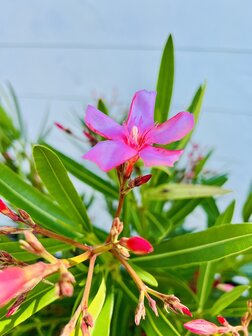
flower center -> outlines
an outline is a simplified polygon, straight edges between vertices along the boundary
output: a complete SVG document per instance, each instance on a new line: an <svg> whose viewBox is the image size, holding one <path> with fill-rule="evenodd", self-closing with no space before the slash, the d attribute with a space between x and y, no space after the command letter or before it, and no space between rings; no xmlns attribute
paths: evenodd
<svg viewBox="0 0 252 336"><path fill-rule="evenodd" d="M138 127L134 125L132 128L131 132L131 136L135 143L136 144L138 144L139 132Z"/></svg>

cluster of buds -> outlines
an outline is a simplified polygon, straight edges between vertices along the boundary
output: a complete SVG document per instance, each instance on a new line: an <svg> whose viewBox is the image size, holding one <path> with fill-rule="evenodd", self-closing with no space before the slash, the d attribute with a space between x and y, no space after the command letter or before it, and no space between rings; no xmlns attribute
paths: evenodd
<svg viewBox="0 0 252 336"><path fill-rule="evenodd" d="M240 336L240 330L244 335L248 335L248 327L252 319L252 302L250 299L247 303L248 310L241 319L241 324L237 326L233 326L222 316L218 316L217 319L221 326L215 324L206 320L202 319L193 320L184 324L184 327L191 332L198 335L208 335L208 336L217 334L222 335L227 333L233 336Z"/></svg>
<svg viewBox="0 0 252 336"><path fill-rule="evenodd" d="M162 301L163 301L165 310L168 312L171 311L175 313L179 313L187 315L191 317L192 315L189 309L185 305L181 304L180 300L175 296L173 295L168 295L164 294L152 289L147 286L145 286L144 290L140 291L140 295L138 304L136 309L135 316L135 321L136 325L139 325L142 318L145 319L146 312L145 314L144 298L146 297L147 300L150 307L155 314L157 316L158 316L158 312L155 300L151 298L150 294L156 297Z"/></svg>
<svg viewBox="0 0 252 336"><path fill-rule="evenodd" d="M119 241L118 236L122 233L123 229L123 224L117 216L113 221L112 224L108 240L113 243L115 248L119 254L123 256L125 258L129 258L130 256L129 251L139 255L146 254L153 252L153 247L150 242L143 238L138 236L130 237L131 238L126 237L122 237Z"/></svg>
<svg viewBox="0 0 252 336"><path fill-rule="evenodd" d="M6 314L7 317L13 315L24 301L27 295L39 282L43 281L48 276L58 271L60 275L59 281L56 285L56 289L55 294L66 296L71 296L73 293L73 284L75 280L73 276L68 270L69 265L67 261L59 260L49 253L33 233L33 229L36 229L36 225L28 214L23 210L19 210L19 214L17 214L10 209L1 199L0 202L0 212L14 221L24 223L30 226L26 229L22 229L13 227L2 227L0 230L0 234L14 234L23 233L25 239L20 240L20 247L28 252L33 254L48 261L50 263L38 262L32 265L28 265L25 263L16 259L12 255L5 251L0 251L0 285L1 289L0 296L0 308L13 299L16 299Z"/></svg>

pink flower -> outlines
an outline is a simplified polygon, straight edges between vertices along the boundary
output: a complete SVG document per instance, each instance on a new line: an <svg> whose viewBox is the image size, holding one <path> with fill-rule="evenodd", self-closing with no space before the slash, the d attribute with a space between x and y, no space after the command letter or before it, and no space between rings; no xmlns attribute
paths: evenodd
<svg viewBox="0 0 252 336"><path fill-rule="evenodd" d="M196 334L201 335L212 335L218 333L223 334L227 332L228 332L229 328L225 327L220 327L212 323L202 319L197 319L199 320L193 320L184 324L184 327L188 330Z"/></svg>
<svg viewBox="0 0 252 336"><path fill-rule="evenodd" d="M108 139L97 144L83 156L86 159L94 162L104 171L108 171L116 167L129 160L141 158L146 166L164 165L171 166L178 160L183 151L181 150L169 150L151 146L155 143L162 145L171 143L179 140L192 130L194 123L192 114L188 112L181 112L167 121L159 125L154 123L154 112L156 92L143 90L136 92L133 98L127 120L123 125L119 125L115 121L92 106L88 106L86 111L85 122L88 128L94 132Z"/></svg>
<svg viewBox="0 0 252 336"><path fill-rule="evenodd" d="M125 247L131 251L136 254L147 254L153 252L153 247L148 241L143 238L138 236L133 236L135 237L128 238L122 237L119 244Z"/></svg>
<svg viewBox="0 0 252 336"><path fill-rule="evenodd" d="M0 289L1 287L0 296L0 307L4 306L8 302L14 298L30 290L35 286L46 276L56 271L59 265L46 264L42 262L38 262L38 263L20 268L22 267L10 267L0 271Z"/></svg>

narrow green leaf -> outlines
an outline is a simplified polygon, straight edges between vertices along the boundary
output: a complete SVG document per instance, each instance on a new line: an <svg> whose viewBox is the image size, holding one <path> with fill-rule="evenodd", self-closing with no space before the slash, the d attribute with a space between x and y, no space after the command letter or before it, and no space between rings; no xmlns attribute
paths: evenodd
<svg viewBox="0 0 252 336"><path fill-rule="evenodd" d="M157 94L155 108L155 119L157 122L161 123L167 120L172 96L173 89L174 73L174 49L172 36L170 35L166 43L163 53L160 66L157 84Z"/></svg>
<svg viewBox="0 0 252 336"><path fill-rule="evenodd" d="M235 287L232 291L225 293L216 301L215 302L211 309L211 315L214 316L218 315L220 313L227 307L241 296L244 291L249 289L251 287L246 285L245 285L242 285Z"/></svg>
<svg viewBox="0 0 252 336"><path fill-rule="evenodd" d="M220 195L228 193L229 191L222 188L216 186L198 185L191 184L175 183L169 184L163 184L157 187L147 189L145 193L145 197L151 200L158 200L162 201L167 200L171 200L188 199L197 198L208 197L216 195Z"/></svg>
<svg viewBox="0 0 252 336"><path fill-rule="evenodd" d="M199 271L199 277L197 283L197 294L199 301L198 308L198 312L202 312L204 308L206 302L209 296L212 289L212 288L214 277L216 270L216 263L214 262L208 262L201 265L200 264Z"/></svg>
<svg viewBox="0 0 252 336"><path fill-rule="evenodd" d="M85 207L72 183L67 174L67 172L63 164L54 152L44 146L38 145L33 147L33 154L37 170L40 176L48 191L61 207L77 225L81 223L86 230L90 230L91 226Z"/></svg>
<svg viewBox="0 0 252 336"><path fill-rule="evenodd" d="M164 268L184 266L194 265L203 262L217 260L229 256L241 253L251 248L252 242L252 226L249 224L228 224L223 226L213 227L202 232L186 234L166 241L154 247L154 253L147 256L143 256L133 259L132 261L141 267L149 269L153 268Z"/></svg>
<svg viewBox="0 0 252 336"><path fill-rule="evenodd" d="M110 334L110 327L114 304L114 294L112 290L107 296L105 302L99 315L97 319L93 329L91 329L91 335L94 336L109 336Z"/></svg>
<svg viewBox="0 0 252 336"><path fill-rule="evenodd" d="M205 84L201 86L200 86L198 90L196 92L191 103L187 109L187 111L191 112L194 116L195 127L197 124L201 108L202 105L205 92L206 85ZM182 139L177 143L176 149L183 149L189 141L195 128L194 126L194 129Z"/></svg>
<svg viewBox="0 0 252 336"><path fill-rule="evenodd" d="M8 82L8 86L14 105L15 111L17 115L17 118L19 126L20 131L24 138L25 140L26 138L26 132L25 128L22 114L16 94L11 84L9 83Z"/></svg>
<svg viewBox="0 0 252 336"><path fill-rule="evenodd" d="M107 107L102 99L100 98L98 101L97 107L98 109L99 110L104 113L104 114L109 115L109 112Z"/></svg>
<svg viewBox="0 0 252 336"><path fill-rule="evenodd" d="M171 321L170 322L159 308L158 312L159 310L159 317L153 316L153 311L152 313L148 307L147 312L147 318L141 322L145 331L148 336L162 336L166 335L173 336L182 336L177 330L176 328Z"/></svg>
<svg viewBox="0 0 252 336"><path fill-rule="evenodd" d="M10 169L3 164L0 164L0 195L10 202L11 204L28 212L35 221L36 222L47 228L70 237L80 237L80 234L74 229L75 225L61 208L55 204L39 191L26 183L16 174Z"/></svg>
<svg viewBox="0 0 252 336"><path fill-rule="evenodd" d="M106 296L106 286L104 278L103 278L100 285L98 290L93 300L90 305L88 310L91 315L92 315L94 322L94 324L99 315L102 309Z"/></svg>
<svg viewBox="0 0 252 336"><path fill-rule="evenodd" d="M235 205L235 201L232 201L229 206L225 209L225 211L220 214L216 221L215 225L219 225L231 223L234 211Z"/></svg>
<svg viewBox="0 0 252 336"><path fill-rule="evenodd" d="M132 267L138 275L141 280L146 283L147 283L152 286L157 287L158 285L158 283L154 276L148 272L144 270L138 266L128 261L128 262Z"/></svg>
<svg viewBox="0 0 252 336"><path fill-rule="evenodd" d="M70 158L46 144L46 148L47 147L53 150L58 156L68 171L74 176L81 181L98 191L102 193L107 197L114 199L118 199L118 191L115 186L114 186L109 182L103 179L86 168L82 165Z"/></svg>
<svg viewBox="0 0 252 336"><path fill-rule="evenodd" d="M251 216L252 216L252 187L251 185L250 191L246 200L243 207L242 212L243 217L244 221L249 221Z"/></svg>
<svg viewBox="0 0 252 336"><path fill-rule="evenodd" d="M212 197L208 197L204 199L203 199L201 203L202 208L204 209L207 215L207 221L208 227L210 227L214 225L217 219L220 214L217 204L216 200Z"/></svg>

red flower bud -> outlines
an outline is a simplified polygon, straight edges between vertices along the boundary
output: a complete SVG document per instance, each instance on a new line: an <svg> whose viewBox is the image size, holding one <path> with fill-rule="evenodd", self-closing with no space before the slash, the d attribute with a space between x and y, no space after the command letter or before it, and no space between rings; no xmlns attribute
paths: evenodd
<svg viewBox="0 0 252 336"><path fill-rule="evenodd" d="M138 187L146 183L151 179L152 175L153 174L147 174L147 175L136 177L135 179L131 180L130 179L129 186L131 188Z"/></svg>
<svg viewBox="0 0 252 336"><path fill-rule="evenodd" d="M22 221L22 219L9 208L0 198L0 213L1 213L6 216L13 220L14 221Z"/></svg>
<svg viewBox="0 0 252 336"><path fill-rule="evenodd" d="M220 324L225 325L229 324L228 323L227 320L223 317L222 316L218 316L217 319L218 320Z"/></svg>
<svg viewBox="0 0 252 336"><path fill-rule="evenodd" d="M141 237L135 236L136 237L126 238L121 238L120 242L120 246L121 245L125 247L129 250L136 254L145 254L153 252L153 247L150 243L150 242Z"/></svg>

